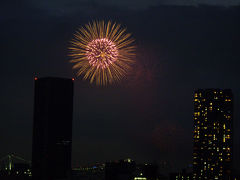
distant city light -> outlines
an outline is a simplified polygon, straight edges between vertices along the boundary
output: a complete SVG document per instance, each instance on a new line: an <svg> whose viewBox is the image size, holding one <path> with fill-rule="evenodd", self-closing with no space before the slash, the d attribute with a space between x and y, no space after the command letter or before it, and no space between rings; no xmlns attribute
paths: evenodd
<svg viewBox="0 0 240 180"><path fill-rule="evenodd" d="M147 178L143 177L135 177L134 180L147 180Z"/></svg>

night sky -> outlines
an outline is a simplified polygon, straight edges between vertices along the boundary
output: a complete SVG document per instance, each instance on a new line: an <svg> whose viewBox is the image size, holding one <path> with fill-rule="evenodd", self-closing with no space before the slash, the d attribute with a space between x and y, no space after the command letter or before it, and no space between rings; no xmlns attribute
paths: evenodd
<svg viewBox="0 0 240 180"><path fill-rule="evenodd" d="M159 162L166 161L175 169L181 169L191 163L192 157L193 103L193 91L198 88L229 88L233 90L235 101L235 118L234 122L235 130L234 138L235 164L240 163L240 140L239 136L240 102L240 69L240 5L240 0L131 0L114 1L110 0L97 1L91 0L20 0L1 0L0 5L0 125L0 157L13 153L27 159L31 160L34 84L34 77L56 76L61 77L75 77L73 132L73 166L120 159L129 157L139 162ZM96 19L101 20L111 20L120 23L130 31L136 40L137 50L137 56L135 65L127 78L117 85L106 87L97 87L76 77L68 56L69 41L73 38L73 33L82 25Z"/></svg>

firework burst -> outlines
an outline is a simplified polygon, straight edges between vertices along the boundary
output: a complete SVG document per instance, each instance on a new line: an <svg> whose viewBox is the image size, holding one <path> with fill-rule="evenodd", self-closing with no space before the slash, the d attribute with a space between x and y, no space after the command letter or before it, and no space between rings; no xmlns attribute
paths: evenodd
<svg viewBox="0 0 240 180"><path fill-rule="evenodd" d="M94 82L99 85L104 85L113 83L113 82L121 80L127 73L130 69L134 61L135 53L134 39L131 38L131 34L126 32L126 28L122 28L121 25L115 23L100 21L94 21L91 23L87 24L79 29L74 35L74 37L71 42L70 55L72 58L71 62L74 63L73 69L77 69L77 75L83 77L83 79L89 79L91 84Z"/></svg>

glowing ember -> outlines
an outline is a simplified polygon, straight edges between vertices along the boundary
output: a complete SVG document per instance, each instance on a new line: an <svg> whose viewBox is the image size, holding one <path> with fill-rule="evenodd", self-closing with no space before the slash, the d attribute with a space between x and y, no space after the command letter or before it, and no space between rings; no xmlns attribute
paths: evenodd
<svg viewBox="0 0 240 180"><path fill-rule="evenodd" d="M109 67L109 65L113 63L117 60L118 54L118 50L115 44L111 41L106 38L101 38L103 39L96 39L90 42L87 46L86 51L86 55L89 61L89 64L98 68L100 68L104 69L108 67Z"/></svg>

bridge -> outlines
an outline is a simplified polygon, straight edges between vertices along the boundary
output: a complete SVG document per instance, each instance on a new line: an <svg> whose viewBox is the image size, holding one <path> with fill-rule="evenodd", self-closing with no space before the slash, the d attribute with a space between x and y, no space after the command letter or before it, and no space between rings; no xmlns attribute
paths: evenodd
<svg viewBox="0 0 240 180"><path fill-rule="evenodd" d="M27 160L26 160L23 158L13 154L9 154L1 158L0 159L0 171L8 172L7 173L8 175L12 174L15 169L15 165L18 164L25 164L29 166L30 168L31 166L31 161ZM30 169L28 169L25 173L30 172Z"/></svg>

